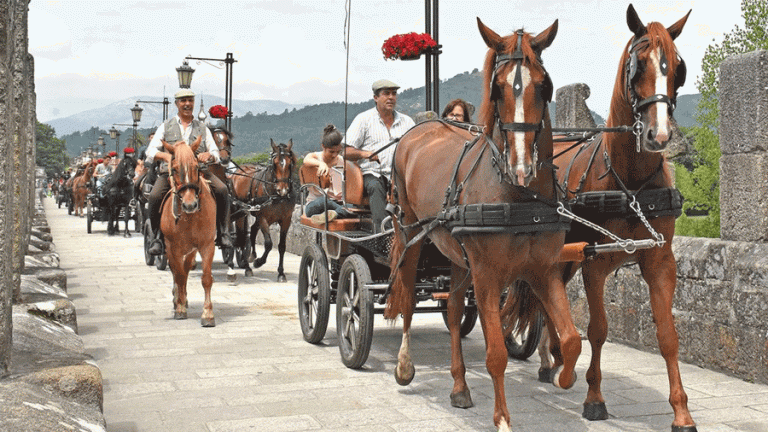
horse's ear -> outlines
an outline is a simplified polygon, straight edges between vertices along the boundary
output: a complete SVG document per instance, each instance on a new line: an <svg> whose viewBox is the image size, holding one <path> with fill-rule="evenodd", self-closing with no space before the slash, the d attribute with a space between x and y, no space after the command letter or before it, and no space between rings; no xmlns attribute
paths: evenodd
<svg viewBox="0 0 768 432"><path fill-rule="evenodd" d="M201 135L197 137L197 138L193 143L191 147L192 151L195 152L199 147L202 139L202 135Z"/></svg>
<svg viewBox="0 0 768 432"><path fill-rule="evenodd" d="M554 39L557 34L558 28L558 20L556 19L552 25L548 28L542 32L537 35L531 42L531 46L537 53L541 53L545 49L550 46Z"/></svg>
<svg viewBox="0 0 768 432"><path fill-rule="evenodd" d="M673 25L667 28L668 33L669 33L672 40L675 40L679 36L683 29L692 10L690 10L687 14Z"/></svg>
<svg viewBox="0 0 768 432"><path fill-rule="evenodd" d="M168 153L173 154L174 152L174 146L170 144L164 140L161 139L161 141L163 145L163 147Z"/></svg>
<svg viewBox="0 0 768 432"><path fill-rule="evenodd" d="M629 4L626 14L627 22L629 29L634 33L637 38L639 38L645 35L647 31L646 26L642 22L632 4Z"/></svg>
<svg viewBox="0 0 768 432"><path fill-rule="evenodd" d="M289 141L287 145L287 150L290 151L291 151L291 150L293 143L292 139L293 138L289 139Z"/></svg>
<svg viewBox="0 0 768 432"><path fill-rule="evenodd" d="M503 45L502 42L502 38L495 32L483 24L479 17L477 17L477 21L479 30L481 35L487 46L491 49L495 51L500 51Z"/></svg>
<svg viewBox="0 0 768 432"><path fill-rule="evenodd" d="M273 150L274 151L276 152L278 150L277 146L272 138L270 138L270 143Z"/></svg>

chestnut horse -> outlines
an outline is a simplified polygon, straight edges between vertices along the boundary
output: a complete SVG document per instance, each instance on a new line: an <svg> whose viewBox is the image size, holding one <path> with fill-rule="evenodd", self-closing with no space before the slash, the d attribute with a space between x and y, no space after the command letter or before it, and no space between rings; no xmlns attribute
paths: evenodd
<svg viewBox="0 0 768 432"><path fill-rule="evenodd" d="M187 319L187 281L189 272L194 263L198 252L202 259L202 283L205 294L201 323L203 327L214 327L215 323L210 293L213 280L211 271L215 248L216 225L215 221L216 209L214 198L208 184L199 173L198 161L194 153L202 138L198 137L191 147L181 140L174 145L163 142L163 148L173 155L169 179L171 189L163 204L160 227L165 239L165 248L174 281L173 293L174 319Z"/></svg>
<svg viewBox="0 0 768 432"><path fill-rule="evenodd" d="M620 61L606 126L613 127L632 124L639 120L637 137L631 133L605 133L582 150L573 149L556 159L557 166L570 168L559 173L570 199L586 192L615 191L625 194L628 202L634 201L639 192L673 192L673 175L668 171L665 157L662 153L670 139L672 115L678 88L684 84L685 68L673 41L682 31L690 12L667 29L656 21L644 26L631 4L627 11L627 25L634 35L627 44ZM590 313L588 336L592 349L592 355L586 379L589 386L582 415L589 420L607 419L608 415L601 389L601 351L607 335L607 323L604 302L604 287L607 276L624 263L636 261L649 288L650 298L660 351L666 363L670 387L669 401L674 411L673 431L692 431L696 430L687 406L687 396L682 385L678 363L678 340L672 310L676 281L676 265L672 247L676 215L649 213L644 203L648 224L632 211L628 215L591 220L622 238L641 239L656 239L658 246L633 253L617 252L600 254L580 265L576 263L562 264L563 280L570 280L581 267ZM610 238L575 222L566 237L566 242L610 243ZM555 151L569 147L571 143L558 143ZM557 344L556 335L550 332L553 343Z"/></svg>
<svg viewBox="0 0 768 432"><path fill-rule="evenodd" d="M74 206L74 212L76 216L84 217L83 210L87 196L90 192L89 185L97 163L96 161L92 161L87 163L87 164L82 175L74 178L72 184L72 194Z"/></svg>
<svg viewBox="0 0 768 432"><path fill-rule="evenodd" d="M468 131L449 123L434 121L418 124L400 139L394 159L391 202L395 205L395 229L391 257L392 285L385 312L387 320L403 315L403 336L395 372L398 383L406 386L415 374L409 351L411 321L415 303L414 281L419 252L426 232L443 254L452 261L451 293L448 302L452 354L450 370L455 381L450 400L453 406L467 408L473 405L466 381L459 329L465 293L471 279L486 343L486 365L493 382L495 401L493 419L499 431L510 431L510 418L505 396L504 379L507 357L500 316L500 300L503 289L519 279L527 281L541 300L558 331L565 365L555 375L554 384L562 388L570 388L576 380L574 369L581 347L580 336L573 323L562 277L558 272L557 261L569 222L560 218L556 210L559 201L552 157L552 134L547 106L553 92L552 83L541 63L540 54L556 37L558 21L535 37L522 31L502 38L478 20L479 31L489 49L483 67L485 94L480 112L481 125ZM449 231L453 215L468 214L471 209L492 220L491 212L484 213L483 206L513 216L492 227L481 223L479 227L459 224ZM522 226L509 226L521 208L529 215ZM418 233L401 225L430 225ZM446 194L436 193L447 188Z"/></svg>
<svg viewBox="0 0 768 432"><path fill-rule="evenodd" d="M250 206L259 206L259 210L249 212L256 218L250 229L250 236L248 232L247 217L238 218L236 225L235 248L242 251L250 250L254 255L256 234L260 231L264 239L264 254L253 260L254 268L259 268L264 264L273 245L269 229L272 224L279 223L280 235L278 246L279 260L277 282L286 282L283 266L287 235L295 206L292 177L298 159L292 150L293 143L291 138L287 144L271 142L272 151L268 167L249 165L241 166L232 178L234 193L237 199ZM244 258L245 276L252 276L253 272L248 264L248 254ZM234 264L231 257L229 261L230 272L234 272Z"/></svg>

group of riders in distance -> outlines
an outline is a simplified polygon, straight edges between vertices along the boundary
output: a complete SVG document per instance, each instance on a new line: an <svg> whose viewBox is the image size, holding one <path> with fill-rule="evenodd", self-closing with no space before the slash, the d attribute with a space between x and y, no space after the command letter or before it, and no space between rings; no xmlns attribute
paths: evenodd
<svg viewBox="0 0 768 432"><path fill-rule="evenodd" d="M488 49L484 64L483 99L478 111L460 98L450 102L439 117L418 123L396 109L399 85L384 78L372 84L374 107L356 116L344 134L332 124L322 130L319 151L308 153L300 168L291 145L271 142L271 156L267 165L237 165L231 160L232 136L225 128L211 128L193 116L195 93L186 89L174 94L178 114L159 126L143 151L126 150L118 163L115 155L87 163L61 185L61 196L69 195L78 216L94 185L92 196L105 210L134 199L140 204L149 255L166 255L174 278L174 317L187 318L187 276L200 254L205 298L201 320L203 326L215 326L211 297L211 265L217 245L232 271L234 260L249 274L256 232L263 232L265 253L253 263L262 266L272 245L268 226L280 224L278 280L284 281L283 260L287 233L296 203L302 207L301 227L316 233L317 244L308 244L299 273L299 313L305 340L315 344L323 338L328 319L327 303L336 301L340 351L347 367L361 367L368 355L373 303L382 304L386 319L403 319L403 337L395 373L398 384L407 385L416 373L409 351L411 318L426 289L440 302L451 336L452 406L466 408L473 405L465 374L461 343L469 308L479 315L486 342L486 365L494 386L494 423L500 432L510 430L511 420L505 398L504 373L508 359L505 337L530 327L535 313L541 313L547 326L540 378L566 390L574 385L582 341L571 316L565 285L581 269L590 311L588 337L593 352L586 377L589 386L582 415L591 421L609 418L601 387L601 348L608 334L603 295L606 278L622 264L636 263L648 285L660 351L666 363L670 387L669 401L674 411L673 432L695 432L678 366L678 339L671 310L677 274L672 245L675 218L680 215L682 198L674 186L662 152L669 141L677 93L685 79L685 65L674 44L691 12L669 27L656 22L644 24L630 4L625 18L631 35L619 63L606 127L578 131L553 129L547 106L555 90L541 57L557 36L558 21L536 36L521 30L503 37L477 20L479 32ZM531 294L526 301L508 288L521 285ZM298 170L302 186L296 191L290 177ZM437 266L448 276L435 278Z"/></svg>

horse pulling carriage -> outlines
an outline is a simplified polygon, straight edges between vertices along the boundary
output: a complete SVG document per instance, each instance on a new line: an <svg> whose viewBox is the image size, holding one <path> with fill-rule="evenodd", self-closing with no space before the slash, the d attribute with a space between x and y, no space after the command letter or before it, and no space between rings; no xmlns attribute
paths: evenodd
<svg viewBox="0 0 768 432"><path fill-rule="evenodd" d="M630 4L626 22L634 34L622 57L608 121L601 137L589 141L570 138L554 140L547 109L554 88L539 57L556 36L557 22L534 38L521 30L503 38L478 21L480 32L489 49L484 67L486 91L477 127L466 127L447 121L426 122L413 127L398 143L392 179L393 230L376 236L362 228L361 220L336 220L318 225L303 217L302 226L316 232L316 242L308 246L302 258L299 279L299 315L305 339L313 343L323 338L329 313L326 305L335 301L340 348L345 365L362 366L368 351L373 304L386 300L385 318L403 318L403 339L394 376L401 385L409 384L416 374L409 351L411 318L423 295L447 286L447 323L451 334L453 387L451 405L464 408L472 406L461 348L461 336L468 298L475 299L470 308L479 311L486 342L486 367L492 378L495 393L494 422L500 432L511 429L503 382L507 356L504 348L505 314L517 315L520 322L532 322L531 308L509 306L520 301L518 294L503 296L504 290L523 281L535 295L545 314L551 354L555 361L542 376L560 388L569 388L576 382L575 364L581 350L581 339L573 324L564 284L581 268L590 309L589 339L594 353L587 374L589 388L582 415L592 421L609 417L600 388L600 351L608 333L602 296L606 276L624 262L637 262L648 285L661 353L666 362L670 385L670 403L674 410L673 432L695 432L679 374L676 333L671 312L675 283L675 263L671 248L675 217L680 214L681 198L673 186L662 151L668 142L676 92L685 79L685 67L672 42L683 30L688 14L667 29L658 23L643 24ZM391 237L391 250L368 244ZM425 275L435 275L435 282L425 283ZM445 197L435 191L447 188Z"/></svg>
<svg viewBox="0 0 768 432"><path fill-rule="evenodd" d="M125 156L117 165L113 172L104 179L101 189L93 187L95 193L87 194L86 201L87 232L92 233L92 223L96 221L108 223L107 230L109 235L113 235L119 232L119 220L122 219L124 223L124 237L131 237L128 224L131 219L135 221L135 231L139 232L143 219L143 214L139 212L133 194L133 178L136 165L135 159L131 156Z"/></svg>

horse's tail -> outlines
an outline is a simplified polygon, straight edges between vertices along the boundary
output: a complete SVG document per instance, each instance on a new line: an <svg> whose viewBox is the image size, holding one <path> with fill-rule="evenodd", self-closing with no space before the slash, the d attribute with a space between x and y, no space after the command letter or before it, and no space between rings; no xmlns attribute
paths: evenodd
<svg viewBox="0 0 768 432"><path fill-rule="evenodd" d="M535 324L538 312L544 313L543 308L540 301L533 292L532 288L525 281L517 280L515 285L509 288L508 294L501 310L502 322L503 328L507 329L504 333L515 331L518 335L524 333L528 328L532 328Z"/></svg>

